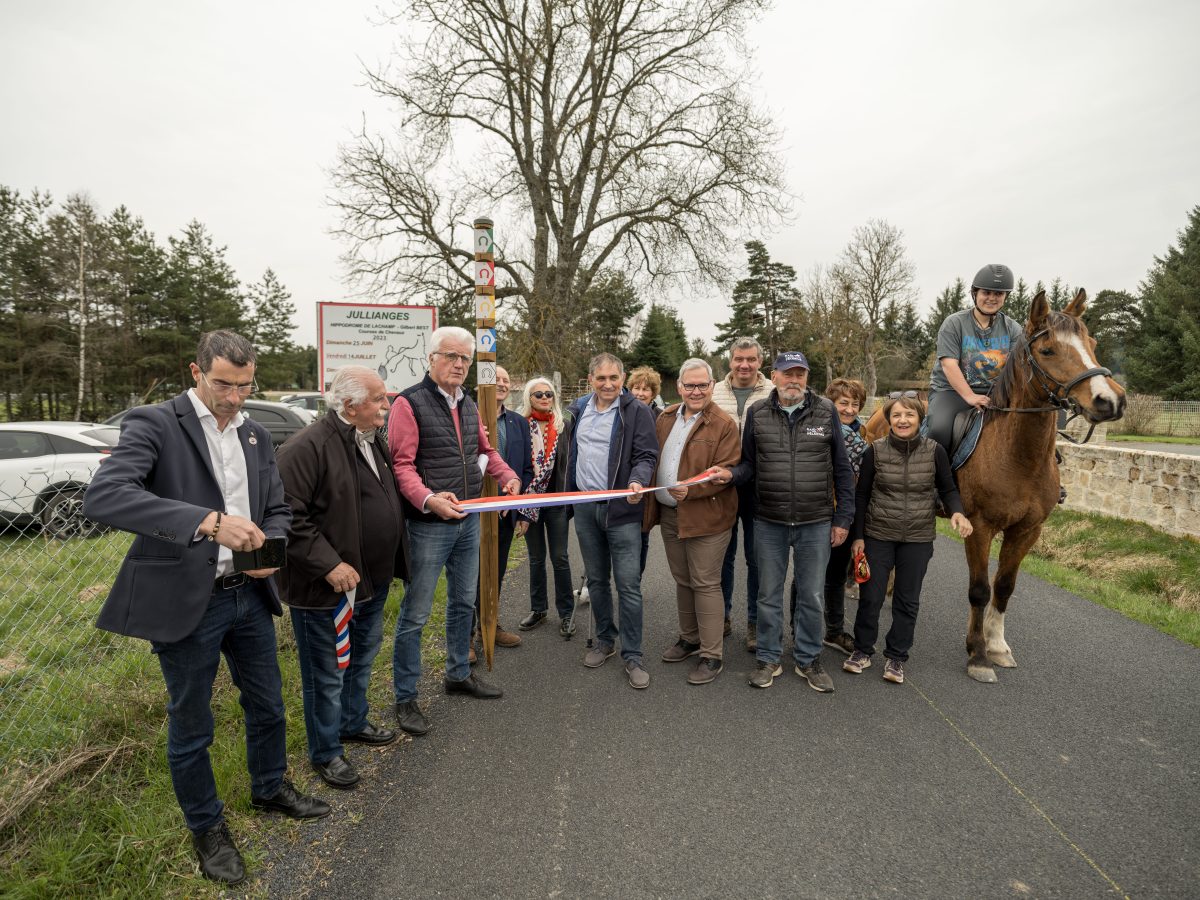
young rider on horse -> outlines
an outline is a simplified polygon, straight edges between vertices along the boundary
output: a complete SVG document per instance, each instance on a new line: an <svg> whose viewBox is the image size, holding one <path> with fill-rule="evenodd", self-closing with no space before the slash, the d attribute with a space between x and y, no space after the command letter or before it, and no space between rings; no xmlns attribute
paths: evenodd
<svg viewBox="0 0 1200 900"><path fill-rule="evenodd" d="M1013 345L1023 334L1023 326L1000 311L1014 286L1013 272L1006 265L986 265L976 274L971 286L972 308L951 314L942 324L938 333L936 350L938 358L932 373L927 412L929 436L950 452L954 421L958 413L971 407L988 407L990 385L1004 368Z"/></svg>

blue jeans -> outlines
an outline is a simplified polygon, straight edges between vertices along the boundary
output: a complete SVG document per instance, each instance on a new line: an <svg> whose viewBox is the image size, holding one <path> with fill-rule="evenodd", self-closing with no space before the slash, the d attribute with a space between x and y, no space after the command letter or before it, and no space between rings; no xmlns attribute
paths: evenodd
<svg viewBox="0 0 1200 900"><path fill-rule="evenodd" d="M640 582L641 525L635 521L616 526L607 526L607 503L576 504L574 511L576 534L584 563L588 587L599 643L612 647L619 634L613 619L610 572L615 583L619 601L619 632L622 658L627 661L642 661L643 601Z"/></svg>
<svg viewBox="0 0 1200 900"><path fill-rule="evenodd" d="M445 673L447 680L462 681L470 676L469 653L479 566L480 523L478 515L471 514L460 520L435 522L409 520L411 575L397 622L394 650L394 680L395 702L400 703L416 699L418 682L421 674L421 647L423 628L430 615L434 594L441 571L445 568L447 586L446 637L447 657Z"/></svg>
<svg viewBox="0 0 1200 900"><path fill-rule="evenodd" d="M223 804L218 796L208 750L214 735L214 721L211 707L212 687L223 654L244 711L248 767L253 797L270 797L278 791L286 771L286 723L278 663L275 624L267 605L266 588L260 580L250 579L240 587L214 592L197 628L182 640L169 643L151 642L160 664L169 696L167 756L174 789L188 828L197 834L223 823Z"/></svg>
<svg viewBox="0 0 1200 900"><path fill-rule="evenodd" d="M754 516L750 513L751 504L748 502L739 504L738 518L735 520L725 554L721 575L721 588L723 593L725 618L731 617L738 539L738 524L741 523L743 534L743 552L746 563L746 591L747 623L754 624L758 619L757 598L759 591L759 572L755 550Z"/></svg>
<svg viewBox="0 0 1200 900"><path fill-rule="evenodd" d="M382 637L383 612L389 585L385 585L373 598L357 598L349 625L351 653L349 667L338 669L333 609L289 609L299 657L305 723L309 760L319 765L344 754L340 736L357 734L366 726L369 708L367 694L373 662L380 648Z"/></svg>
<svg viewBox="0 0 1200 900"><path fill-rule="evenodd" d="M548 596L546 571L547 545L553 574L556 609L561 620L572 615L574 607L572 591L572 575L568 553L569 545L569 531L568 508L564 506L541 508L537 522L530 523L525 537L529 558L530 608L536 612L548 612Z"/></svg>
<svg viewBox="0 0 1200 900"><path fill-rule="evenodd" d="M824 581L830 553L831 521L794 526L777 524L760 518L755 521L755 548L759 569L759 581L757 636L757 658L760 662L779 663L782 653L783 596L790 555L794 557L795 569L796 601L792 622L794 637L793 655L798 666L807 666L820 654L824 632Z"/></svg>

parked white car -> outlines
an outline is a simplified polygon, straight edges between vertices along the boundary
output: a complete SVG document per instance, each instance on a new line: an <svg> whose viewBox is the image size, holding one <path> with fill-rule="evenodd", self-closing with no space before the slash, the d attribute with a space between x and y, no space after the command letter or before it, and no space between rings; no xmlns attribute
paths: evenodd
<svg viewBox="0 0 1200 900"><path fill-rule="evenodd" d="M0 422L0 523L23 528L39 521L44 532L56 537L93 534L103 529L82 516L83 495L94 474L118 441L120 432L117 427L77 422Z"/></svg>

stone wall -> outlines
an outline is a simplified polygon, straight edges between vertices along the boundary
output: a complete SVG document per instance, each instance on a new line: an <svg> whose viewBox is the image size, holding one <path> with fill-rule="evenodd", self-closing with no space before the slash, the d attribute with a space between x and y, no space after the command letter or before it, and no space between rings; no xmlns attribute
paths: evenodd
<svg viewBox="0 0 1200 900"><path fill-rule="evenodd" d="M1059 440L1058 447L1064 459L1061 469L1062 483L1069 493L1065 508L1098 513L1145 522L1170 533L1200 537L1200 456L1091 444L1078 447Z"/></svg>

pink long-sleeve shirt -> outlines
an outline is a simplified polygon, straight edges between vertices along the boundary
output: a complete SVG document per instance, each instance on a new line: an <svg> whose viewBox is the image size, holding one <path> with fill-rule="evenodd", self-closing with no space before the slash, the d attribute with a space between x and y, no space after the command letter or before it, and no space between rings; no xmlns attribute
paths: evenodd
<svg viewBox="0 0 1200 900"><path fill-rule="evenodd" d="M425 503L434 493L423 482L415 466L415 458L419 443L419 431L411 405L405 397L398 396L392 406L388 423L388 440L392 458L392 464L401 493L417 509L427 511ZM518 477L504 462L499 452L491 446L480 418L478 429L478 446L488 459L486 470L501 486ZM462 446L462 437L458 406L457 401L450 411ZM476 498L458 497L463 500Z"/></svg>

